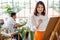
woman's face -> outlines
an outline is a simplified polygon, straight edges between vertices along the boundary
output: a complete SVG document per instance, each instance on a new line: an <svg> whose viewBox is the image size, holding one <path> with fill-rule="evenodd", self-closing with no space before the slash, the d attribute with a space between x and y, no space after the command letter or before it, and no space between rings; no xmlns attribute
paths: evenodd
<svg viewBox="0 0 60 40"><path fill-rule="evenodd" d="M42 13L44 8L43 9L43 5L39 4L37 8L38 13L41 14Z"/></svg>

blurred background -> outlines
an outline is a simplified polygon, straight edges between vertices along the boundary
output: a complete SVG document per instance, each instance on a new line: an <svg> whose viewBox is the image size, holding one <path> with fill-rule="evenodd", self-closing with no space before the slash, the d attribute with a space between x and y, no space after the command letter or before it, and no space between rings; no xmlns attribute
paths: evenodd
<svg viewBox="0 0 60 40"><path fill-rule="evenodd" d="M7 20L8 17L9 17L9 14L10 12L16 12L17 13L17 19L16 18L17 22L19 22L19 20L23 20L23 21L25 20L26 21L29 19L30 14L32 14L34 12L34 9L36 4L39 1L43 1L46 7L46 13L48 14L48 17L56 17L56 16L60 16L60 0L0 0L0 19L4 19L4 21ZM26 20L25 19L26 19Z"/></svg>

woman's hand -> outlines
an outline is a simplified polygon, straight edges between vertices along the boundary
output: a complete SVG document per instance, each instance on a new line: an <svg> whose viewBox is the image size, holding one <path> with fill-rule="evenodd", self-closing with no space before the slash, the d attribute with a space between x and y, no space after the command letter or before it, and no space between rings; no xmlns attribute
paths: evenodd
<svg viewBox="0 0 60 40"><path fill-rule="evenodd" d="M39 19L38 22L39 26L42 22L42 19Z"/></svg>
<svg viewBox="0 0 60 40"><path fill-rule="evenodd" d="M42 23L42 19L40 19L39 18L38 23L36 27L38 30L39 25Z"/></svg>

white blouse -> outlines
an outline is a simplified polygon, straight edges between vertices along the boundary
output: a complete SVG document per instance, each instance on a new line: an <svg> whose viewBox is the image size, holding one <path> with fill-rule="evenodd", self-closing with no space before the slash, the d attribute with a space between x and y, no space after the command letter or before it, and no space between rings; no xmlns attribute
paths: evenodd
<svg viewBox="0 0 60 40"><path fill-rule="evenodd" d="M34 30L41 31L45 31L48 23L49 19L47 15L43 16L43 15L38 16L32 15L31 20L31 29ZM41 19L42 19L42 23L40 25L38 29L36 29L36 25L38 24L38 20Z"/></svg>

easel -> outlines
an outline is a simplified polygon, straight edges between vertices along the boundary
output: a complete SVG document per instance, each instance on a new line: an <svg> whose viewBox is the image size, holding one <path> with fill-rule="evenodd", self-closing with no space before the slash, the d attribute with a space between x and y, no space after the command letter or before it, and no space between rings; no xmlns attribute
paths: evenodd
<svg viewBox="0 0 60 40"><path fill-rule="evenodd" d="M59 36L60 34L60 17L59 19L54 29L54 30L51 35L49 40L60 40Z"/></svg>
<svg viewBox="0 0 60 40"><path fill-rule="evenodd" d="M55 36L56 38L56 40L57 40L59 34L58 33L56 30L57 30L60 23L60 17L54 17L50 18L50 19L46 29L44 36L42 40L53 40L54 38Z"/></svg>

